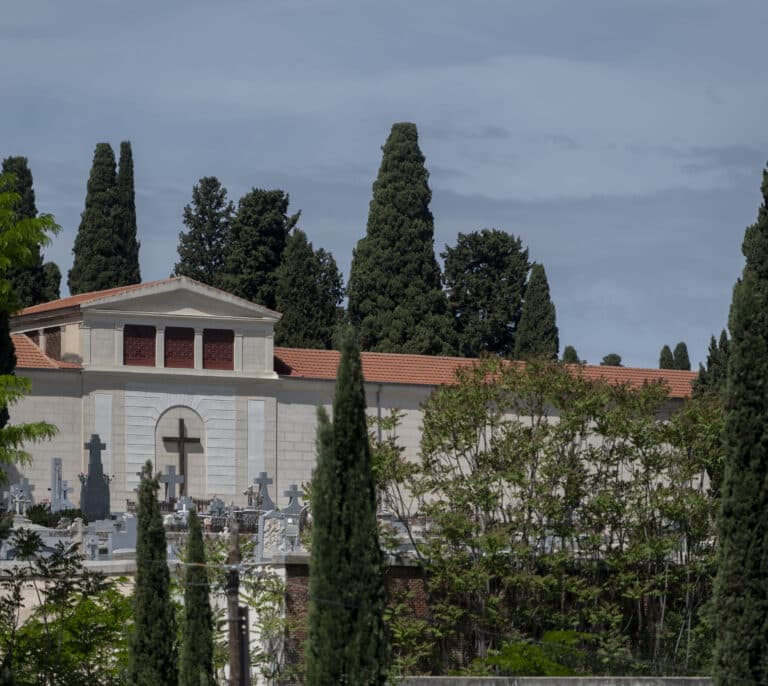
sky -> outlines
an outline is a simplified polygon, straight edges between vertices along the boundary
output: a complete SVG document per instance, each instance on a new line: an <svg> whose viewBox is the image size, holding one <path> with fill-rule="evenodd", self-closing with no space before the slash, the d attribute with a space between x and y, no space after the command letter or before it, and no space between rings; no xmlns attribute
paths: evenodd
<svg viewBox="0 0 768 686"><path fill-rule="evenodd" d="M394 121L415 121L430 177L437 256L459 235L490 226L520 236L535 261L544 263L557 313L561 347L570 344L591 364L616 351L628 366L657 367L661 346L686 341L694 367L705 358L709 339L726 325L732 288L744 265L740 249L745 227L754 222L760 202L761 173L768 159L768 90L763 69L768 6L764 0L537 0L533 3L514 0L282 0L278 2L187 0L30 0L4 4L0 20L0 154L28 157L40 211L53 213L63 229L45 253L62 268L64 293L95 143L132 141L143 280L167 278L174 266L183 210L199 177L217 175L235 201L253 187L285 189L313 245L332 251L346 279L355 243L364 235L372 187L381 159L381 148Z"/></svg>

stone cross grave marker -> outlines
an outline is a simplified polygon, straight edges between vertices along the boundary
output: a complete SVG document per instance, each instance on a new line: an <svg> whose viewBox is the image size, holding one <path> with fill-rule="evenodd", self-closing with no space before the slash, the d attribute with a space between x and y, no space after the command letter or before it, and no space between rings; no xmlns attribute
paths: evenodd
<svg viewBox="0 0 768 686"><path fill-rule="evenodd" d="M184 476L180 474L176 474L176 467L173 465L166 465L166 473L160 476L159 481L165 484L165 503L176 499L176 484L182 485L184 481Z"/></svg>
<svg viewBox="0 0 768 686"><path fill-rule="evenodd" d="M185 481L180 482L180 495L185 495L188 489L186 488L187 462L187 446L192 445L200 445L200 438L188 437L185 423L183 418L179 418L179 423L178 436L163 437L163 441L175 444L175 448L178 454L179 464L179 475L185 479Z"/></svg>
<svg viewBox="0 0 768 686"><path fill-rule="evenodd" d="M62 492L62 459L59 457L54 457L51 462L51 466L50 505L51 512L55 513L63 509L62 502L64 498Z"/></svg>
<svg viewBox="0 0 768 686"><path fill-rule="evenodd" d="M267 472L260 472L253 483L258 485L258 493L256 497L256 508L265 511L275 510L276 506L269 495L268 486L273 483L273 479L268 476Z"/></svg>
<svg viewBox="0 0 768 686"><path fill-rule="evenodd" d="M180 496L176 503L176 510L181 512L185 512L195 508L195 504L193 499L188 496Z"/></svg>
<svg viewBox="0 0 768 686"><path fill-rule="evenodd" d="M31 491L34 487L29 485L27 477L22 477L18 483L11 485L9 491L5 492L4 497L9 501L9 507L16 515L25 515L28 507L32 504Z"/></svg>
<svg viewBox="0 0 768 686"><path fill-rule="evenodd" d="M90 441L84 444L85 448L89 450L89 457L88 472L86 476L81 476L82 489L81 494L81 509L86 518L90 521L109 518L110 506L109 481L103 471L101 452L107 448L106 444L102 442L98 434L92 434Z"/></svg>

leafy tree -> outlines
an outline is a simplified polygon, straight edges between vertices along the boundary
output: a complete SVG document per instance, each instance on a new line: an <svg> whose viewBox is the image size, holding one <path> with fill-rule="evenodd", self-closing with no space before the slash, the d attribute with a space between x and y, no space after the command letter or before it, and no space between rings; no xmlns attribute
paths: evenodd
<svg viewBox="0 0 768 686"><path fill-rule="evenodd" d="M601 366L613 366L622 367L622 359L620 355L616 353L609 353L603 357L600 363Z"/></svg>
<svg viewBox="0 0 768 686"><path fill-rule="evenodd" d="M170 579L166 556L166 539L157 499L158 481L152 475L152 464L148 461L143 469L138 498L138 521L136 551L136 570L134 600L134 626L130 641L127 681L130 686L176 686L178 677L176 634L176 623L170 596Z"/></svg>
<svg viewBox="0 0 768 686"><path fill-rule="evenodd" d="M41 294L42 302L49 302L61 298L60 289L62 274L57 264L53 262L46 262L43 266L43 286Z"/></svg>
<svg viewBox="0 0 768 686"><path fill-rule="evenodd" d="M282 262L276 273L276 307L283 315L275 329L275 341L277 345L299 348L321 348L328 349L332 347L334 332L340 321L339 306L343 297L342 277L331 254L322 249L314 250L305 233L296 228L288 240Z"/></svg>
<svg viewBox="0 0 768 686"><path fill-rule="evenodd" d="M742 248L746 261L742 276L734 288L728 326L732 336L729 347L728 380L725 392L726 423L725 436L726 459L719 524L720 550L714 609L717 635L713 676L716 684L761 683L768 681L768 596L765 592L765 561L768 557L768 445L765 426L768 415L768 397L765 392L768 382L768 167L763 172L762 189L763 201L758 211L757 221L746 230Z"/></svg>
<svg viewBox="0 0 768 686"><path fill-rule="evenodd" d="M307 646L307 683L311 686L323 686L327 684L385 684L388 668L388 644L383 622L385 599L381 550L379 546L376 512L376 496L366 424L364 383L359 351L348 335L342 347L333 406L333 425L322 407L318 411L318 460L312 490L313 514L310 578L309 636Z"/></svg>
<svg viewBox="0 0 768 686"><path fill-rule="evenodd" d="M674 357L672 351L669 346L665 344L661 350L660 354L659 363L659 369L675 369L675 362Z"/></svg>
<svg viewBox="0 0 768 686"><path fill-rule="evenodd" d="M559 336L556 321L555 307L551 299L549 287L544 267L540 264L534 263L531 269L531 273L525 293L525 298L519 325L517 331L515 349L515 358L519 360L537 358L553 360L557 359L559 347Z"/></svg>
<svg viewBox="0 0 768 686"><path fill-rule="evenodd" d="M276 272L281 262L289 234L298 221L300 214L288 215L289 196L281 190L266 190L254 188L239 200L237 211L232 224L222 279L222 287L234 294L272 309L276 308Z"/></svg>
<svg viewBox="0 0 768 686"><path fill-rule="evenodd" d="M189 538L187 550L187 563L184 581L184 616L179 671L179 686L213 686L213 617L209 596L210 591L203 538L200 520L195 510L191 510L188 518Z"/></svg>
<svg viewBox="0 0 768 686"><path fill-rule="evenodd" d="M578 354L574 346L569 345L564 348L562 362L569 364L578 364L581 362L578 356Z"/></svg>
<svg viewBox="0 0 768 686"><path fill-rule="evenodd" d="M186 233L182 231L179 235L178 253L180 258L174 268L174 275L184 275L206 284L216 287L221 287L224 268L234 207L233 203L227 199L227 189L223 187L216 177L203 177L192 188L192 203L185 206L183 213L183 222L187 229Z"/></svg>
<svg viewBox="0 0 768 686"><path fill-rule="evenodd" d="M120 216L117 204L117 184L115 156L109 143L97 143L88 183L84 209L73 249L74 259L68 278L69 291L73 294L101 290L121 285L124 281L124 257L121 252L123 246L120 236L119 222Z"/></svg>
<svg viewBox="0 0 768 686"><path fill-rule="evenodd" d="M459 233L456 247L447 247L442 256L445 261L445 281L448 291L448 300L458 337L458 352L463 356L476 357L485 351L507 357L514 352L515 333L520 319L527 275L529 270L528 250L523 248L521 240L503 231L495 229L485 229L467 234Z"/></svg>
<svg viewBox="0 0 768 686"><path fill-rule="evenodd" d="M134 169L131 145L129 141L123 141L120 145L119 169L116 182L117 218L115 224L118 234L124 263L120 283L114 285L123 285L141 283L139 252L140 245L137 239L137 225L135 204Z"/></svg>
<svg viewBox="0 0 768 686"><path fill-rule="evenodd" d="M359 240L353 254L348 290L348 310L351 323L357 331L361 348L369 351L426 354L451 354L456 348L446 298L442 288L440 270L434 255L434 222L429 206L431 197L424 157L419 147L416 125L411 123L395 123L384 146L381 165L375 182L369 210L366 236Z"/></svg>
<svg viewBox="0 0 768 686"><path fill-rule="evenodd" d="M694 395L700 395L713 392L720 393L724 390L727 378L727 372L730 344L726 330L722 329L718 342L712 335L709 346L705 367L700 362L698 376L694 384Z"/></svg>
<svg viewBox="0 0 768 686"><path fill-rule="evenodd" d="M684 342L679 342L675 347L673 355L674 361L674 369L688 371L690 371L691 367L688 353L687 346Z"/></svg>

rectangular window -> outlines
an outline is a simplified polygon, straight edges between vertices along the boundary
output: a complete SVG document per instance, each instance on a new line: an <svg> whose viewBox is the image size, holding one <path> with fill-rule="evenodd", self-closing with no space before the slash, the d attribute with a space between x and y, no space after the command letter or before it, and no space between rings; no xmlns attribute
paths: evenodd
<svg viewBox="0 0 768 686"><path fill-rule="evenodd" d="M38 329L33 331L29 331L25 332L27 336L34 344L39 346L39 333Z"/></svg>
<svg viewBox="0 0 768 686"><path fill-rule="evenodd" d="M155 340L156 332L155 327L142 325L124 325L124 343L123 347L124 355L124 365L147 366L155 366Z"/></svg>
<svg viewBox="0 0 768 686"><path fill-rule="evenodd" d="M45 352L48 357L57 360L61 359L61 327L52 327L44 329L45 339Z"/></svg>
<svg viewBox="0 0 768 686"><path fill-rule="evenodd" d="M234 334L233 330L204 329L203 334L203 367L207 369L230 370L234 370Z"/></svg>
<svg viewBox="0 0 768 686"><path fill-rule="evenodd" d="M190 328L174 327L166 327L165 332L165 367L176 368L194 368L194 329Z"/></svg>

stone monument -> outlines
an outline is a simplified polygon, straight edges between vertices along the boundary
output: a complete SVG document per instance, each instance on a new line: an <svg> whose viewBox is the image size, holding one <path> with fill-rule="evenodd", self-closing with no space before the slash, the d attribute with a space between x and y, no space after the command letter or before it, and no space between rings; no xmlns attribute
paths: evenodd
<svg viewBox="0 0 768 686"><path fill-rule="evenodd" d="M106 449L106 444L102 443L98 434L92 434L89 442L84 444L85 448L89 450L89 462L87 475L80 475L82 485L80 509L88 521L110 518L110 505L109 478L104 474L101 456L101 451Z"/></svg>

